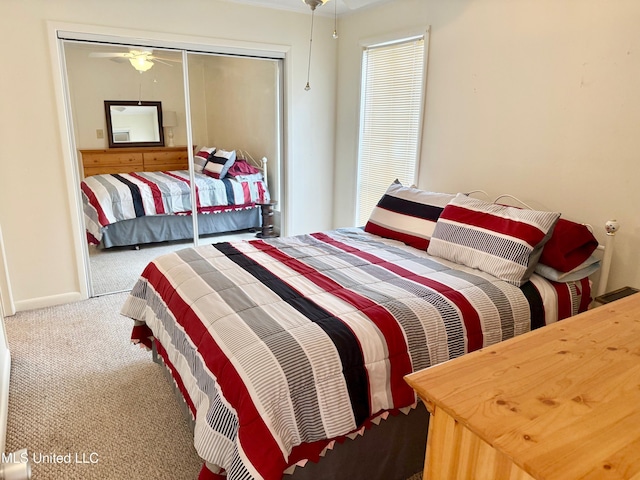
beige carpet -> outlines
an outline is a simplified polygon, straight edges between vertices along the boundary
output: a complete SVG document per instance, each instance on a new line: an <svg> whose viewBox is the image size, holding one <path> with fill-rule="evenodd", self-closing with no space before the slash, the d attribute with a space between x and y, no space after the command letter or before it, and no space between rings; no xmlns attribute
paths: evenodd
<svg viewBox="0 0 640 480"><path fill-rule="evenodd" d="M46 460L46 456L71 454L71 463L32 463L33 479L115 479L195 479L202 465L192 446L192 435L172 391L159 366L151 362L150 353L128 343L131 321L118 313L126 294L116 294L69 305L19 313L5 320L12 361L6 450L11 451L27 447L32 460ZM81 462L84 454L87 461L98 460L93 464L74 463L76 453Z"/></svg>
<svg viewBox="0 0 640 480"><path fill-rule="evenodd" d="M94 246L89 246L89 255L93 292L94 296L127 291L131 290L145 266L157 256L191 246L192 242L166 242L166 243L142 246L138 251L131 247L115 247L111 249L101 250Z"/></svg>
<svg viewBox="0 0 640 480"><path fill-rule="evenodd" d="M128 291L132 288L145 266L153 259L159 255L192 246L194 242L188 241L177 241L143 245L137 250L132 247L118 247L102 250L94 246L89 246L89 261L92 279L93 295L97 296L107 294ZM243 231L226 234L211 235L201 239L202 243L211 243L235 240L249 239L255 239L255 233Z"/></svg>
<svg viewBox="0 0 640 480"><path fill-rule="evenodd" d="M33 478L37 480L89 480L196 479L202 464L192 445L192 434L160 366L153 363L149 353L129 343L131 321L118 313L127 293L119 293L72 304L20 313L5 320L12 361L6 450L10 452L27 447L31 458L41 463L33 463ZM53 455L62 455L62 463L42 463ZM415 475L409 480L420 480L422 475ZM76 463L76 454L78 460L97 463Z"/></svg>

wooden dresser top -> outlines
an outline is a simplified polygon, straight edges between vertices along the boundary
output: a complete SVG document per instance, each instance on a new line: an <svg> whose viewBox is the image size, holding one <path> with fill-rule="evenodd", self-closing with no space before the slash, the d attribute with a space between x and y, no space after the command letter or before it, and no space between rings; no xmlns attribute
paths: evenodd
<svg viewBox="0 0 640 480"><path fill-rule="evenodd" d="M608 478L640 479L640 294L636 294L554 324L430 368L408 375L406 379L433 412L434 404L496 449L507 455L517 465L535 478L547 479Z"/></svg>
<svg viewBox="0 0 640 480"><path fill-rule="evenodd" d="M92 149L80 149L80 152L85 153L99 153L110 154L133 153L156 152L181 152L186 151L187 146L177 146L173 147L120 147L114 148Z"/></svg>

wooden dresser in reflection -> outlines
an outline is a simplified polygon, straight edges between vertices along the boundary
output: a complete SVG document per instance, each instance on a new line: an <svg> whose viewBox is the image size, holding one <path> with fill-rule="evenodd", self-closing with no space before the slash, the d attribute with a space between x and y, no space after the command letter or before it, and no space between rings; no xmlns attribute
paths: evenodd
<svg viewBox="0 0 640 480"><path fill-rule="evenodd" d="M147 147L100 149L86 149L80 150L84 177L99 174L124 173L130 172L143 171L182 170L188 168L188 150L186 146L176 147Z"/></svg>
<svg viewBox="0 0 640 480"><path fill-rule="evenodd" d="M470 479L476 480L527 479L563 480L582 479L640 479L640 294L635 294L551 325L407 376L406 380L425 402L431 414L427 444L424 478L429 480Z"/></svg>

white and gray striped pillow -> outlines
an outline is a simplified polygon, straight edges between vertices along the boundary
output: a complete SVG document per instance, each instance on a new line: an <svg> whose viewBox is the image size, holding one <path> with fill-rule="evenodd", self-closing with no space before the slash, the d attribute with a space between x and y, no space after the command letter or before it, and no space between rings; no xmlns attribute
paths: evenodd
<svg viewBox="0 0 640 480"><path fill-rule="evenodd" d="M460 194L445 207L436 224L427 252L432 255L483 271L517 286L524 284L530 277L536 266L544 245L550 237L560 213L529 210L485 202Z"/></svg>

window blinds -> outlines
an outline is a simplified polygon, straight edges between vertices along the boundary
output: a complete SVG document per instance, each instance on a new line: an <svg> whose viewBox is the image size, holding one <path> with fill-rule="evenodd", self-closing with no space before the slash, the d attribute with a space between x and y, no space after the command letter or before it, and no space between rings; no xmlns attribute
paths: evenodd
<svg viewBox="0 0 640 480"><path fill-rule="evenodd" d="M363 57L358 176L357 225L361 226L365 224L372 210L388 187L396 178L406 185L414 183L416 174L423 102L425 54L425 40L423 36L393 43L364 48Z"/></svg>

